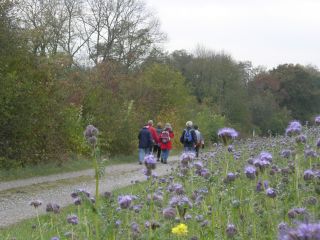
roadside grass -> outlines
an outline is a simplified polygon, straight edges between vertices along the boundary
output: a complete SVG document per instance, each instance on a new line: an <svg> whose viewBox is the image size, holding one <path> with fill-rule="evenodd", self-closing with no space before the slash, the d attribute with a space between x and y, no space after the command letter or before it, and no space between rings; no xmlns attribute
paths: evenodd
<svg viewBox="0 0 320 240"><path fill-rule="evenodd" d="M48 176L48 175L64 173L84 170L92 168L92 161L87 158L81 157L75 157L59 165L58 162L54 162L45 164L41 164L33 166L27 166L23 168L10 169L8 170L4 169L0 169L0 182L16 180L29 178L33 177ZM107 165L111 165L129 163L134 163L138 161L138 153L130 155L120 155L108 158L106 156L107 161ZM177 155L181 153L182 149L173 149L170 154L170 156Z"/></svg>
<svg viewBox="0 0 320 240"><path fill-rule="evenodd" d="M86 158L75 158L65 162L66 163L59 164L55 162L45 164L41 164L33 166L27 166L23 168L19 168L6 170L4 169L0 169L0 181L9 181L13 180L24 179L34 177L45 176L50 175L84 170L92 168L92 161ZM138 157L134 155L130 156L126 156L118 156L107 158L107 165L121 164L126 163L135 162Z"/></svg>

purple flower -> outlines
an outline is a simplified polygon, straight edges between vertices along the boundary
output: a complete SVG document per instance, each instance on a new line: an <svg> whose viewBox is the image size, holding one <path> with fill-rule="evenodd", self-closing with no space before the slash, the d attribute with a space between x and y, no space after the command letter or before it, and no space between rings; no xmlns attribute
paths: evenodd
<svg viewBox="0 0 320 240"><path fill-rule="evenodd" d="M227 174L227 178L226 178L228 183L229 182L235 181L236 177L236 175L234 173L230 172Z"/></svg>
<svg viewBox="0 0 320 240"><path fill-rule="evenodd" d="M300 122L295 120L289 123L289 125L286 130L286 135L290 136L298 134L300 134L302 130L302 126Z"/></svg>
<svg viewBox="0 0 320 240"><path fill-rule="evenodd" d="M174 219L176 216L176 209L171 207L167 208L166 207L163 211L163 214L166 219Z"/></svg>
<svg viewBox="0 0 320 240"><path fill-rule="evenodd" d="M320 137L317 141L316 145L319 149L320 147Z"/></svg>
<svg viewBox="0 0 320 240"><path fill-rule="evenodd" d="M121 220L116 220L115 224L117 228L118 227L122 224L120 223L122 223Z"/></svg>
<svg viewBox="0 0 320 240"><path fill-rule="evenodd" d="M35 200L31 202L30 201L30 205L34 207L35 208L37 208L42 205L42 201L40 200Z"/></svg>
<svg viewBox="0 0 320 240"><path fill-rule="evenodd" d="M152 155L154 154L150 154L146 156L145 155L144 161L146 168L150 170L152 169L152 170L156 168L156 160L154 156Z"/></svg>
<svg viewBox="0 0 320 240"><path fill-rule="evenodd" d="M272 162L272 156L269 152L263 151L262 151L259 156L259 158L261 161L265 161Z"/></svg>
<svg viewBox="0 0 320 240"><path fill-rule="evenodd" d="M256 190L257 192L261 192L263 189L263 185L261 181L262 180L258 180L258 182L256 186Z"/></svg>
<svg viewBox="0 0 320 240"><path fill-rule="evenodd" d="M290 150L284 149L286 150L282 150L280 154L283 158L290 158L288 157L292 156L292 151Z"/></svg>
<svg viewBox="0 0 320 240"><path fill-rule="evenodd" d="M304 180L309 181L307 180L312 180L314 177L314 172L310 169L308 169L304 171L304 177L303 175Z"/></svg>
<svg viewBox="0 0 320 240"><path fill-rule="evenodd" d="M181 184L177 183L173 185L173 191L175 191L175 193L181 195L179 194L184 194L185 193L184 188Z"/></svg>
<svg viewBox="0 0 320 240"><path fill-rule="evenodd" d="M133 198L131 196L127 195L123 196L119 196L118 199L118 203L120 206L120 208L125 209L129 208L132 202Z"/></svg>
<svg viewBox="0 0 320 240"><path fill-rule="evenodd" d="M197 170L201 170L203 167L203 163L199 161L198 161L194 163L194 165Z"/></svg>
<svg viewBox="0 0 320 240"><path fill-rule="evenodd" d="M249 179L254 179L256 175L256 168L252 166L246 166L245 169L245 171L244 171L246 175Z"/></svg>
<svg viewBox="0 0 320 240"><path fill-rule="evenodd" d="M317 158L317 154L316 151L315 151L311 149L307 149L306 151L305 149L305 157L316 158Z"/></svg>
<svg viewBox="0 0 320 240"><path fill-rule="evenodd" d="M95 145L97 141L97 136L99 133L98 129L96 128L92 125L88 125L85 130L84 133L84 135L87 140L90 144Z"/></svg>
<svg viewBox="0 0 320 240"><path fill-rule="evenodd" d="M60 238L55 236L56 237L52 237L51 240L60 240Z"/></svg>
<svg viewBox="0 0 320 240"><path fill-rule="evenodd" d="M295 138L295 139L297 143L301 143L305 144L307 140L306 136L304 135L300 135Z"/></svg>
<svg viewBox="0 0 320 240"><path fill-rule="evenodd" d="M269 187L269 188L266 189L266 195L271 198L275 198L277 194L276 193L275 189Z"/></svg>
<svg viewBox="0 0 320 240"><path fill-rule="evenodd" d="M48 203L46 206L46 211L49 212L59 213L60 211L60 206L57 204Z"/></svg>
<svg viewBox="0 0 320 240"><path fill-rule="evenodd" d="M180 196L181 195L177 196L173 196L170 201L169 204L172 207L190 207L191 209L192 205L192 204L188 197L184 196Z"/></svg>
<svg viewBox="0 0 320 240"><path fill-rule="evenodd" d="M210 173L208 169L204 168L202 169L201 170L200 175L205 178L207 179L210 175Z"/></svg>
<svg viewBox="0 0 320 240"><path fill-rule="evenodd" d="M239 135L237 131L232 128L226 128L228 127L220 129L219 129L218 133L217 133L220 138L222 138L224 144L227 145L228 141L231 140L232 140L238 137L238 135Z"/></svg>
<svg viewBox="0 0 320 240"><path fill-rule="evenodd" d="M237 230L234 224L228 224L226 229L226 233L228 237L232 238L237 232Z"/></svg>
<svg viewBox="0 0 320 240"><path fill-rule="evenodd" d="M75 215L71 215L67 216L67 222L73 225L77 225L78 223L78 217Z"/></svg>
<svg viewBox="0 0 320 240"><path fill-rule="evenodd" d="M320 125L320 115L318 116L316 116L315 119L315 123L316 125Z"/></svg>
<svg viewBox="0 0 320 240"><path fill-rule="evenodd" d="M291 228L283 229L285 230L279 232L279 240L294 240L298 239L309 240L316 240L320 239L320 223L313 223L315 224L307 223L301 223L295 228Z"/></svg>

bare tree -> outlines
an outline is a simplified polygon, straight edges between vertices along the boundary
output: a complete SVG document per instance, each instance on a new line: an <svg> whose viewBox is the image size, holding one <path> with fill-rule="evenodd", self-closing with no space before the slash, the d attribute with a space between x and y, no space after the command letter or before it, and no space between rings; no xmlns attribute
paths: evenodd
<svg viewBox="0 0 320 240"><path fill-rule="evenodd" d="M152 48L153 44L158 43L165 39L165 35L160 32L158 22L146 8L144 2L133 0L111 0L107 1L103 0L87 0L89 13L84 21L83 21L89 34L94 30L95 32L88 42L88 48L90 56L95 64L105 61L116 61L121 63L128 68L137 63L149 53Z"/></svg>

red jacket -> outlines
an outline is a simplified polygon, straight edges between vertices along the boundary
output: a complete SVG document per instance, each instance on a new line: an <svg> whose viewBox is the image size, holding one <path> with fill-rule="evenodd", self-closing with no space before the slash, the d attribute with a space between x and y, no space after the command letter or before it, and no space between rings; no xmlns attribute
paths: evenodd
<svg viewBox="0 0 320 240"><path fill-rule="evenodd" d="M150 131L152 138L153 139L155 144L158 144L159 143L159 139L156 129L152 126L149 125L148 130Z"/></svg>
<svg viewBox="0 0 320 240"><path fill-rule="evenodd" d="M171 131L169 131L170 141L166 143L164 143L160 142L160 148L163 150L167 149L170 150L172 149L172 140L174 137L174 133ZM159 139L161 139L161 137L162 133L161 132Z"/></svg>

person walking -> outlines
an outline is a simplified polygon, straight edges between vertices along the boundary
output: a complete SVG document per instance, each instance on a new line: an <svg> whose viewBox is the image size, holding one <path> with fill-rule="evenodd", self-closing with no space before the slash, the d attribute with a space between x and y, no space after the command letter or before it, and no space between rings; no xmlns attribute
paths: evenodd
<svg viewBox="0 0 320 240"><path fill-rule="evenodd" d="M159 140L156 129L153 126L153 120L149 120L148 123L148 129L151 134L152 140L152 144L150 148L150 152L152 153L153 152L153 148L154 146L159 144Z"/></svg>
<svg viewBox="0 0 320 240"><path fill-rule="evenodd" d="M157 159L157 161L160 161L161 151L161 146L160 148L161 143L160 140L160 136L163 130L162 127L162 123L161 122L157 123L157 125L156 130L159 141L159 143L154 145L153 152L155 156Z"/></svg>
<svg viewBox="0 0 320 240"><path fill-rule="evenodd" d="M201 132L200 131L198 126L196 125L194 125L194 130L196 134L197 140L196 146L195 147L196 157L200 156L199 155L199 151L201 147L204 148L204 139Z"/></svg>
<svg viewBox="0 0 320 240"><path fill-rule="evenodd" d="M186 128L184 129L180 138L180 142L184 145L184 151L187 152L194 152L195 150L195 146L197 142L197 137L195 132L193 128L192 129L193 125L192 121L187 121L186 124Z"/></svg>
<svg viewBox="0 0 320 240"><path fill-rule="evenodd" d="M139 151L139 164L141 164L145 161L144 160L145 155L149 154L152 146L152 138L151 133L150 133L148 124L147 124L143 126L143 127L139 132L138 136L139 142L139 147L138 145Z"/></svg>
<svg viewBox="0 0 320 240"><path fill-rule="evenodd" d="M165 164L167 164L168 159L170 152L170 151L172 148L172 139L174 138L174 134L170 123L166 123L164 128L160 135L160 139L161 157L161 162Z"/></svg>

